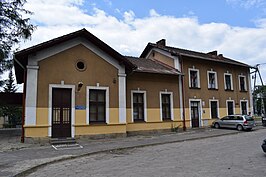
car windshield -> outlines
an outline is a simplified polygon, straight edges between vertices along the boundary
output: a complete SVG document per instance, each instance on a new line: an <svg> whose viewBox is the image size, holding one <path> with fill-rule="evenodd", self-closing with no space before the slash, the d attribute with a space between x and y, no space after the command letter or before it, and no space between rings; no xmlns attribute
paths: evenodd
<svg viewBox="0 0 266 177"><path fill-rule="evenodd" d="M245 119L248 121L254 121L254 119L250 116L245 115Z"/></svg>

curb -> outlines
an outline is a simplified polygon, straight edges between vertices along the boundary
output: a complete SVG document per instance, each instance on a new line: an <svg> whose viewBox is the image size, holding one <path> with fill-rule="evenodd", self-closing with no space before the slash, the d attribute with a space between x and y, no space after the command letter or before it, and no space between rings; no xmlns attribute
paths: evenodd
<svg viewBox="0 0 266 177"><path fill-rule="evenodd" d="M191 138L180 140L153 143L148 144L138 145L126 147L118 148L114 148L106 150L102 150L78 155L68 156L70 157L65 157L41 164L31 167L28 169L19 173L14 175L14 177L24 177L31 174L39 169L44 167L48 165L54 164L60 162L68 160L72 160L74 159L83 157L97 154L110 152L114 151L125 150L129 149L146 147L159 145L166 144L178 143L179 142L192 141L202 139L206 139L210 138L237 134L242 133L244 132L229 132L231 133L227 133L216 135L211 135L204 137L205 136L201 137Z"/></svg>

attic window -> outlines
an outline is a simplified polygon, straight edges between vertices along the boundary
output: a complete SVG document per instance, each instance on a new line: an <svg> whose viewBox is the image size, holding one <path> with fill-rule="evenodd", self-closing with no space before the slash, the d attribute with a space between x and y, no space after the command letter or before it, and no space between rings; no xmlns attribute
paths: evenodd
<svg viewBox="0 0 266 177"><path fill-rule="evenodd" d="M84 61L80 60L79 59L76 63L76 66L77 70L82 71L86 70L86 65Z"/></svg>

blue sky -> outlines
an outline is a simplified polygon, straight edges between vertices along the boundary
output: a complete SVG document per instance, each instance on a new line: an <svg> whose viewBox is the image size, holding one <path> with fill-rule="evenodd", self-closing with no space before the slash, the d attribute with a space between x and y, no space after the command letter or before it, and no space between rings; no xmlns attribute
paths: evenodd
<svg viewBox="0 0 266 177"><path fill-rule="evenodd" d="M121 19L123 16L119 11L121 12L129 10L133 10L137 18L143 18L149 15L149 10L154 9L160 14L173 16L177 17L192 16L196 16L201 24L214 22L215 23L225 23L233 26L250 27L255 27L255 21L262 18L266 18L266 2L263 0L180 0L176 1L170 0L134 0L129 1L121 0L101 0L103 1L90 0L85 3L85 7L82 7L90 11L95 7L100 8L109 14Z"/></svg>
<svg viewBox="0 0 266 177"><path fill-rule="evenodd" d="M85 28L106 43L123 55L139 56L148 42L155 42L163 38L166 39L167 45L202 52L207 52L216 50L225 56L250 65L254 66L259 63L266 63L266 0L126 0L40 0L28 0L24 7L28 10L32 11L33 15L29 16L32 23L38 26L32 36L31 40L23 42L19 45L19 49L23 49L71 32ZM265 85L266 83L266 65L262 65L260 68ZM6 78L7 74L1 77Z"/></svg>

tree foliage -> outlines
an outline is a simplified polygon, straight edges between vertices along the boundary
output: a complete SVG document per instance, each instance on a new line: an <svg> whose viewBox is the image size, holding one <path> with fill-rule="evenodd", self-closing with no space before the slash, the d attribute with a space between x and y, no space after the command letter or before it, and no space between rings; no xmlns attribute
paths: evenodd
<svg viewBox="0 0 266 177"><path fill-rule="evenodd" d="M6 81L6 83L4 87L4 92L9 93L15 93L17 91L17 87L15 83L15 80L13 76L13 72L14 71L10 70L8 78Z"/></svg>
<svg viewBox="0 0 266 177"><path fill-rule="evenodd" d="M33 13L29 11L24 9L23 7L26 2L26 0L0 0L0 74L7 69L10 69L12 66L12 61L9 57L13 46L18 43L23 39L29 39L32 33L35 28L35 26L30 23L30 19L29 18L25 18L22 16Z"/></svg>

